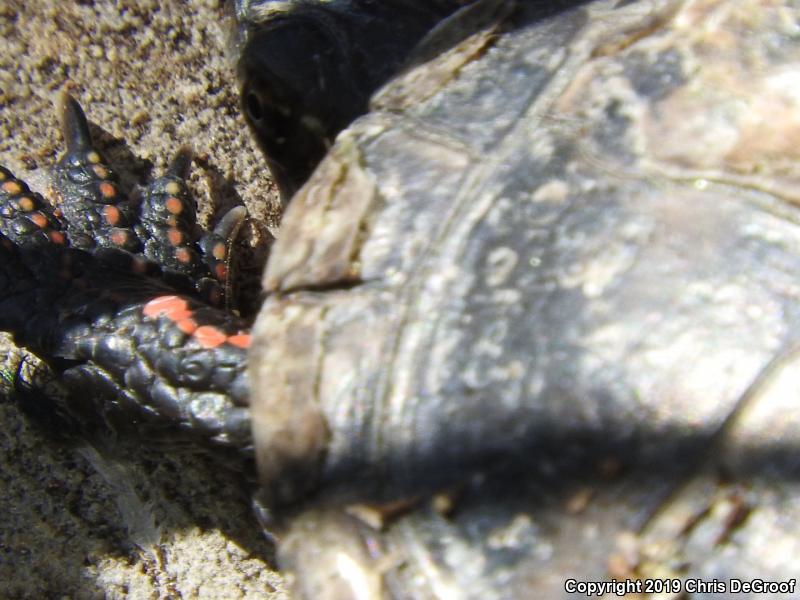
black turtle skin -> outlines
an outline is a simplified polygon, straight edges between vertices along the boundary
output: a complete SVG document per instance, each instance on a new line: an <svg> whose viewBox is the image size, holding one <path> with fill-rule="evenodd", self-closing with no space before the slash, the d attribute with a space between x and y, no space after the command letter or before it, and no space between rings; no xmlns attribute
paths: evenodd
<svg viewBox="0 0 800 600"><path fill-rule="evenodd" d="M791 76L800 62L792 4L716 0L555 2L489 0L436 2L298 1L234 2L234 45L245 113L286 197L288 207L263 280L267 296L246 352L247 324L210 305L216 288L185 283L215 274L199 260L191 273L172 273L160 209L134 203L120 207L122 236L105 226L103 209L84 231L75 212L53 210L4 170L1 222L0 325L63 372L76 390L100 390L99 402L79 410L169 424L256 455L261 477L260 508L298 598L574 598L579 582L632 582L627 591L704 598L730 597L733 580L770 582L795 598L800 544L797 446L800 322L800 249L796 157L788 142L796 132ZM67 164L91 151L79 109L66 100ZM62 197L105 207L109 198L90 174L79 181L100 191L89 198L65 182L53 184ZM215 347L193 333L204 325L221 334Z"/></svg>

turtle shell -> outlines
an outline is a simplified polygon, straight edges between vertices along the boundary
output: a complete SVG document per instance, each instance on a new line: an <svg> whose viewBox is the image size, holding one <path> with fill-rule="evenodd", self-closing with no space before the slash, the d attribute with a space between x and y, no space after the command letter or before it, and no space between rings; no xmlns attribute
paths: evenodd
<svg viewBox="0 0 800 600"><path fill-rule="evenodd" d="M295 574L295 589L308 598L515 598L571 596L570 584L628 579L652 592L725 597L735 579L788 583L800 566L800 507L797 488L800 367L800 224L797 159L800 130L798 8L788 2L704 0L619 2L604 0L578 5L483 1L456 13L426 40L411 67L372 97L370 112L347 129L289 205L265 275L268 298L256 323L251 363L255 433L266 504L285 529L279 532L281 565Z"/></svg>

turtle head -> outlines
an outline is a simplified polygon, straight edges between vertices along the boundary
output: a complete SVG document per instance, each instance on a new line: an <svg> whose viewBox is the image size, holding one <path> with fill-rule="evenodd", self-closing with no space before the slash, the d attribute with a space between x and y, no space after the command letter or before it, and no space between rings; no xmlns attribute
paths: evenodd
<svg viewBox="0 0 800 600"><path fill-rule="evenodd" d="M293 16L275 18L251 34L241 52L238 63L242 111L268 160L270 168L284 198L288 199L299 188L322 158L338 132L358 115L366 111L368 93L359 87L357 79L347 60L346 49L325 27L323 22L314 18Z"/></svg>
<svg viewBox="0 0 800 600"><path fill-rule="evenodd" d="M461 4L459 0L449 0L430 4L339 2L302 3L279 0L237 0L232 3L233 27L231 48L237 67L243 113L267 158L271 171L285 201L305 182L332 144L337 134L368 109L370 97L404 65L411 51L432 27Z"/></svg>

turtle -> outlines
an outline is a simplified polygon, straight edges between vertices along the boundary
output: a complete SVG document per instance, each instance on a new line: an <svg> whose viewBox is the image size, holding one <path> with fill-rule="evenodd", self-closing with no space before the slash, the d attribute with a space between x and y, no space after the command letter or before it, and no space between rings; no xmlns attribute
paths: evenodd
<svg viewBox="0 0 800 600"><path fill-rule="evenodd" d="M116 390L145 377L111 377L106 386L152 408L164 405L215 442L255 454L262 485L257 498L261 519L277 542L279 563L300 598L517 598L607 594L670 597L726 597L735 593L797 595L797 462L793 439L797 417L798 225L794 179L796 8L788 3L726 0L540 2L482 0L444 5L448 13L412 46L399 71L374 78L344 118L327 127L312 103L288 121L288 131L301 131L298 148L326 148L296 162L270 157L290 198L264 274L265 297L248 344L239 319L204 308L214 331L197 337L199 300L131 270L126 248L98 252L52 249L61 217L37 202L42 224L4 246L4 281L36 299L50 273L7 276L10 268L31 269L26 253L72 255L94 290L124 280L140 282L170 299L111 298L131 305L124 318L107 308L99 321L83 296L73 313L92 322L79 333L96 345L97 325L146 323L177 348L215 344L239 358L248 345L247 397L227 380L201 369L178 371L169 360L165 378L193 374L216 395L197 413L185 412L193 397ZM244 109L265 151L292 146L263 117L292 114L271 71L266 89L251 77L252 56L276 23L310 23L314 32L342 32L340 18L369 16L375 2L241 2L236 5ZM67 137L85 140L78 106L66 99ZM78 360L86 390L103 353ZM421 2L388 3L417 16ZM35 340L29 344L52 360L52 349ZM8 327L24 340L24 326Z"/></svg>

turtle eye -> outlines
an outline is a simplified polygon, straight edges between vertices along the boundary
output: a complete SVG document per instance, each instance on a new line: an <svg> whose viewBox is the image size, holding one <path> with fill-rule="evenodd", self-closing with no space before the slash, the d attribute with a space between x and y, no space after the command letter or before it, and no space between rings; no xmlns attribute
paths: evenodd
<svg viewBox="0 0 800 600"><path fill-rule="evenodd" d="M245 107L248 115L253 122L259 122L263 117L263 109L261 101L257 94L251 91L246 94Z"/></svg>

